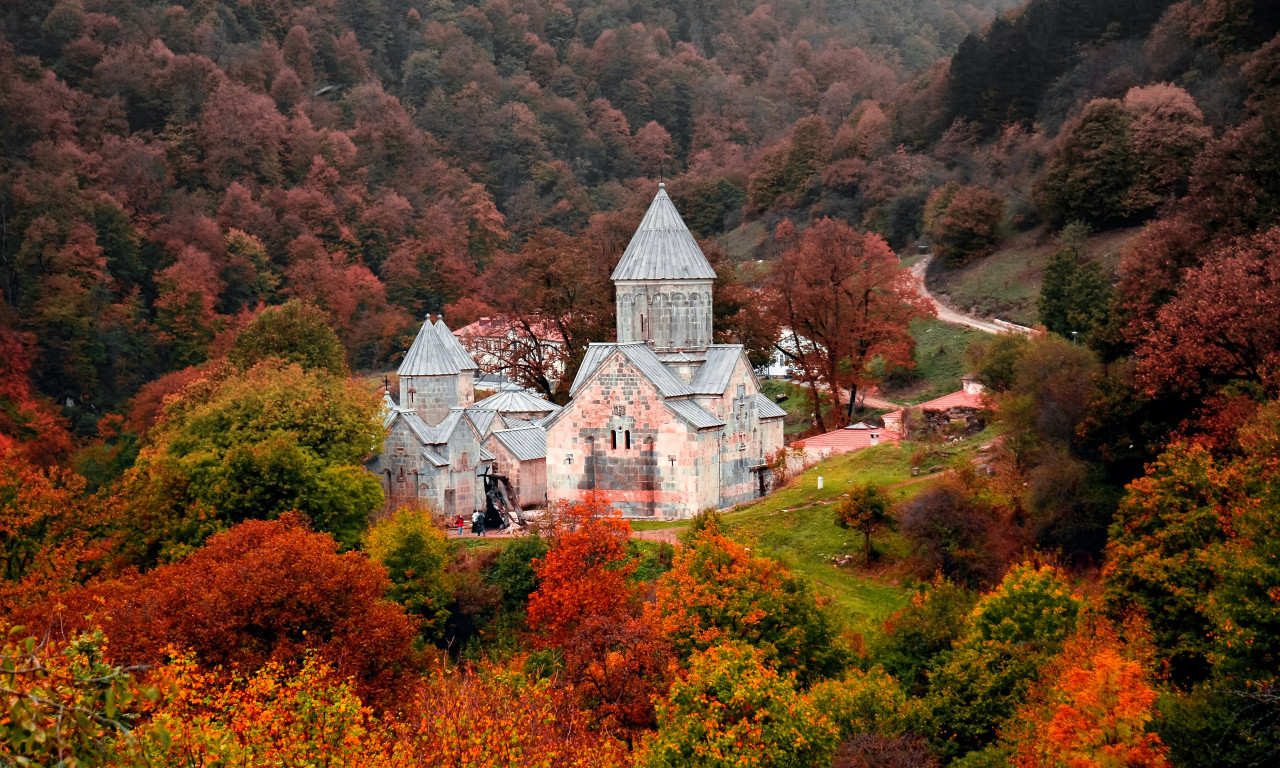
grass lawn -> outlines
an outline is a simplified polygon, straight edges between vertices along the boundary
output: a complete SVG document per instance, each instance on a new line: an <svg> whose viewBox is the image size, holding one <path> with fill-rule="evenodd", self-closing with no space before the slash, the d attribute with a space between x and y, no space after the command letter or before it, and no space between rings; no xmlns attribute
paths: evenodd
<svg viewBox="0 0 1280 768"><path fill-rule="evenodd" d="M760 245L767 234L761 221L753 221L723 234L717 238L721 246L733 262L738 263L757 259Z"/></svg>
<svg viewBox="0 0 1280 768"><path fill-rule="evenodd" d="M930 290L945 302L965 313L998 318L1029 326L1039 323L1036 303L1039 295L1042 272L1050 257L1058 248L1057 240L1042 227L1008 238L993 254L958 269L945 269L936 264L931 265L927 279ZM1119 264L1121 248L1141 230L1135 227L1102 232L1090 238L1086 247L1086 254L1110 272Z"/></svg>
<svg viewBox="0 0 1280 768"><path fill-rule="evenodd" d="M784 489L724 515L727 536L761 555L775 558L810 579L820 593L832 599L832 608L849 629L865 633L875 630L883 619L906 603L910 586L854 568L837 568L830 561L839 554L862 555L863 541L860 533L839 528L834 522L833 506L852 483L899 486L888 491L895 500L906 500L927 487L944 467L957 458L970 457L999 433L994 427L964 441L931 448L920 443L886 444L829 459L805 471ZM871 536L884 564L900 561L911 553L907 544L898 534L881 530ZM687 527L688 522L648 522L631 524L638 530ZM912 456L925 451L919 476L911 476ZM817 488L818 478L823 477L823 488Z"/></svg>
<svg viewBox="0 0 1280 768"><path fill-rule="evenodd" d="M784 436L793 438L812 428L813 420L808 388L798 383L773 379L762 379L761 384L761 393L779 405L787 414L784 420ZM789 396L779 403L776 399L777 395L785 393ZM819 395L824 403L830 401L820 391Z"/></svg>
<svg viewBox="0 0 1280 768"><path fill-rule="evenodd" d="M973 340L988 335L981 331L948 324L931 318L911 322L911 332L916 341L915 368L901 376L891 376L881 384L882 395L889 400L905 404L917 404L960 390L960 377L967 372L964 360L964 352Z"/></svg>

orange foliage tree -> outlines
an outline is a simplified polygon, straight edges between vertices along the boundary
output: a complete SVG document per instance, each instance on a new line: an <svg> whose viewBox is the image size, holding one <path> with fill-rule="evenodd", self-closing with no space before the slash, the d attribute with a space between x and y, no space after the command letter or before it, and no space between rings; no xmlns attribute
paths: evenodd
<svg viewBox="0 0 1280 768"><path fill-rule="evenodd" d="M529 627L546 633L550 644L562 645L570 633L588 617L618 617L628 613L637 597L635 588L628 582L636 567L626 551L631 527L608 502L604 494L592 490L582 501L559 505L553 514L550 551L536 562L535 570L539 586L529 597L527 612Z"/></svg>
<svg viewBox="0 0 1280 768"><path fill-rule="evenodd" d="M105 565L110 533L119 519L120 506L114 499L86 496L84 478L68 470L40 469L27 462L20 453L0 447L0 614L35 605L51 595L71 587Z"/></svg>
<svg viewBox="0 0 1280 768"><path fill-rule="evenodd" d="M1066 644L1060 657L1050 664L1040 691L1032 692L1031 701L1005 728L1004 739L1014 743L1011 764L1019 768L1054 768L1065 765L1074 768L1168 768L1167 750L1157 734L1144 730L1153 717L1153 706L1157 696L1143 667L1110 627L1095 621L1096 626L1087 626Z"/></svg>
<svg viewBox="0 0 1280 768"><path fill-rule="evenodd" d="M593 492L580 502L560 505L552 515L551 550L534 564L539 586L528 598L529 627L546 632L543 643L561 649L563 681L573 690L582 706L593 711L604 729L620 729L624 736L654 724L653 698L665 689L674 667L669 643L658 627L641 612L637 586L630 581L637 564L627 551L630 527L608 503L605 495Z"/></svg>
<svg viewBox="0 0 1280 768"><path fill-rule="evenodd" d="M664 632L681 658L733 639L762 649L764 657L784 673L794 672L802 685L839 671L847 656L831 622L804 578L793 575L774 560L752 556L745 548L723 537L713 528L700 534L676 556L674 567L657 581L656 601L646 606L646 615Z"/></svg>

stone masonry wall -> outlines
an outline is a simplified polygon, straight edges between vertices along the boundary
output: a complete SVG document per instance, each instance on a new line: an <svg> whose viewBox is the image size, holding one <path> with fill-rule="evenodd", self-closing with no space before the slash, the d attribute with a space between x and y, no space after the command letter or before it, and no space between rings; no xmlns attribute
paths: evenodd
<svg viewBox="0 0 1280 768"><path fill-rule="evenodd" d="M681 517L695 502L690 493L698 484L687 435L691 430L664 405L660 394L631 365L621 353L616 352L605 361L589 383L575 397L548 430L547 472L547 495L553 500L576 500L592 489L603 491L615 506L631 517ZM677 456L674 467L667 457Z"/></svg>
<svg viewBox="0 0 1280 768"><path fill-rule="evenodd" d="M678 349L705 349L712 341L712 308L711 299L712 281L685 281L623 282L616 283L617 301L617 327L619 343L651 341L658 352Z"/></svg>

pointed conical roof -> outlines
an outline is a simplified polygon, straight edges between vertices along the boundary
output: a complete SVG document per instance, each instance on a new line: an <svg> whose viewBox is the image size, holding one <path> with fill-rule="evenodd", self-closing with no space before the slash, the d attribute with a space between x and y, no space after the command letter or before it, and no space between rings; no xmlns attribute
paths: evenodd
<svg viewBox="0 0 1280 768"><path fill-rule="evenodd" d="M434 323L428 318L423 325L401 364L397 375L407 376L456 375L465 370L474 370L478 367L441 320Z"/></svg>
<svg viewBox="0 0 1280 768"><path fill-rule="evenodd" d="M714 279L716 275L665 190L665 184L660 183L658 192L612 275L612 280Z"/></svg>
<svg viewBox="0 0 1280 768"><path fill-rule="evenodd" d="M458 339L445 324L442 318L438 318L435 324L435 330L441 341L462 371L471 371L478 370L478 366Z"/></svg>

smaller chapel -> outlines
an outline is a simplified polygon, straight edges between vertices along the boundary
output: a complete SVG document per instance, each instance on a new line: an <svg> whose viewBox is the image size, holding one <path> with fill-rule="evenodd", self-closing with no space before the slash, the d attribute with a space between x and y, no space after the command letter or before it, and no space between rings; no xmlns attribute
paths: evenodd
<svg viewBox="0 0 1280 768"><path fill-rule="evenodd" d="M767 455L783 447L783 410L760 393L759 383L741 344L713 344L712 293L716 275L662 185L611 276L616 288L617 343L591 343L570 389L571 402L542 421L546 434L546 493L550 501L572 501L599 490L629 518L687 518L708 507L723 508L760 496L768 491Z"/></svg>
<svg viewBox="0 0 1280 768"><path fill-rule="evenodd" d="M469 519L473 511L484 507L482 477L490 469L494 456L481 446L496 417L494 411L474 408L473 376L478 367L442 321L427 318L399 368L399 402L389 392L385 393L384 427L388 430L381 453L367 460L365 468L381 478L388 508L420 504L439 509L447 520L460 513Z"/></svg>

